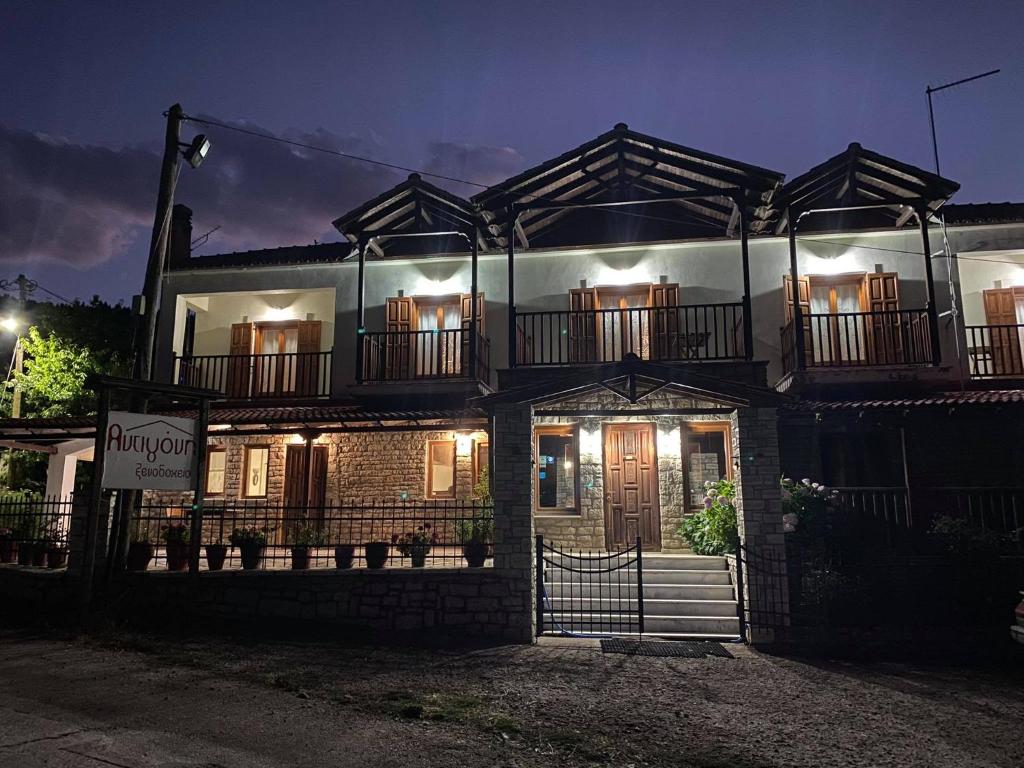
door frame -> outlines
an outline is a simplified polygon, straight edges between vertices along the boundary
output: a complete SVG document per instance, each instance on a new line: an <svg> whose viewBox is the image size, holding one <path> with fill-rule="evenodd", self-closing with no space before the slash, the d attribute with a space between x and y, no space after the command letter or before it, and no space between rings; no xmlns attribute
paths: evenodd
<svg viewBox="0 0 1024 768"><path fill-rule="evenodd" d="M608 551L613 551L614 545L610 537L612 525L611 495L609 489L608 454L608 436L610 431L645 428L650 435L653 486L652 491L653 521L652 538L645 538L642 531L640 531L644 551L661 551L663 545L661 528L662 522L660 503L660 480L658 468L657 435L655 422L643 422L605 422L602 426L602 482L604 498L603 505L603 518L605 529L605 546Z"/></svg>

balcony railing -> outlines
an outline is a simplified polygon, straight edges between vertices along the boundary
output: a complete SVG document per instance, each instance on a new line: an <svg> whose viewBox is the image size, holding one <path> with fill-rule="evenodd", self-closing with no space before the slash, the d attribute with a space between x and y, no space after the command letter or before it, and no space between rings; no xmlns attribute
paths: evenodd
<svg viewBox="0 0 1024 768"><path fill-rule="evenodd" d="M486 383L490 381L490 343L486 336L478 335L478 349L475 374L470 371L469 350L469 330L459 328L416 331L367 332L362 334L363 354L362 382L398 382L431 379L464 379L473 378Z"/></svg>
<svg viewBox="0 0 1024 768"><path fill-rule="evenodd" d="M219 391L229 399L276 399L329 397L331 390L331 369L332 351L321 352L244 355L214 355L183 357L175 356L174 381L181 385Z"/></svg>
<svg viewBox="0 0 1024 768"><path fill-rule="evenodd" d="M715 361L743 359L743 303L731 303L619 309L516 312L517 363L522 366L617 362L631 352L646 361Z"/></svg>
<svg viewBox="0 0 1024 768"><path fill-rule="evenodd" d="M972 378L1024 377L1024 323L1013 325L994 325L966 326L967 346Z"/></svg>
<svg viewBox="0 0 1024 768"><path fill-rule="evenodd" d="M803 314L804 330L802 337L807 368L852 368L891 365L929 364L933 361L927 309L827 314ZM795 337L792 321L781 329L782 362L785 371L789 372L797 368L795 344L801 340Z"/></svg>

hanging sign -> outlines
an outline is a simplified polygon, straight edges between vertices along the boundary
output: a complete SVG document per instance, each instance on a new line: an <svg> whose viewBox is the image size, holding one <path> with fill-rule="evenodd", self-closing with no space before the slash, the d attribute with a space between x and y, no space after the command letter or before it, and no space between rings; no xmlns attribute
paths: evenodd
<svg viewBox="0 0 1024 768"><path fill-rule="evenodd" d="M104 466L102 484L105 488L171 490L189 490L195 488L196 447L195 436L196 425L194 420L150 414L110 411L108 427L104 439Z"/></svg>

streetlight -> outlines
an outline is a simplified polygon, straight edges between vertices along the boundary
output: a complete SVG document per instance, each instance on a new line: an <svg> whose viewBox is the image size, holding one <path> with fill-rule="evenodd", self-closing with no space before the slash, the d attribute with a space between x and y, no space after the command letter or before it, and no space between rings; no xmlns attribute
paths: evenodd
<svg viewBox="0 0 1024 768"><path fill-rule="evenodd" d="M16 333L20 327L21 323L19 319L15 316L9 316L0 320L0 327L9 332Z"/></svg>
<svg viewBox="0 0 1024 768"><path fill-rule="evenodd" d="M13 353L13 363L12 367L15 377L12 399L11 418L20 418L22 396L19 378L23 370L23 348L20 334L21 320L15 315L10 315L0 320L0 326L6 331L16 335Z"/></svg>

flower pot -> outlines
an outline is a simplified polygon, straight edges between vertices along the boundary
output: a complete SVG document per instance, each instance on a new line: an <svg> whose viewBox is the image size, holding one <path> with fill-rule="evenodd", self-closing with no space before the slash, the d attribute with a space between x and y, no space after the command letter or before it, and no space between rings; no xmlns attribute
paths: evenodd
<svg viewBox="0 0 1024 768"><path fill-rule="evenodd" d="M258 569L261 565L263 560L265 549L265 545L253 542L239 545L240 557L243 569L248 570Z"/></svg>
<svg viewBox="0 0 1024 768"><path fill-rule="evenodd" d="M189 553L189 544L181 542L167 542L166 549L167 565L168 571L183 571L188 567Z"/></svg>
<svg viewBox="0 0 1024 768"><path fill-rule="evenodd" d="M37 542L31 546L32 558L32 565L36 567L45 567L48 545L41 542Z"/></svg>
<svg viewBox="0 0 1024 768"><path fill-rule="evenodd" d="M340 545L335 547L334 554L336 568L341 569L350 569L353 564L355 549L353 545Z"/></svg>
<svg viewBox="0 0 1024 768"><path fill-rule="evenodd" d="M463 546L463 555L469 567L477 568L483 566L488 553L488 546L486 542L473 539L467 542Z"/></svg>
<svg viewBox="0 0 1024 768"><path fill-rule="evenodd" d="M152 544L148 542L131 542L127 554L127 569L133 571L145 571L153 558L154 554L154 549Z"/></svg>
<svg viewBox="0 0 1024 768"><path fill-rule="evenodd" d="M224 564L227 554L228 546L221 544L205 545L205 552L209 571L219 571L223 569Z"/></svg>
<svg viewBox="0 0 1024 768"><path fill-rule="evenodd" d="M51 547L46 552L46 567L52 569L61 568L66 566L68 554L67 549L62 547Z"/></svg>
<svg viewBox="0 0 1024 768"><path fill-rule="evenodd" d="M33 554L34 549L32 543L22 542L17 547L16 551L17 559L17 564L21 566L28 566L32 564Z"/></svg>
<svg viewBox="0 0 1024 768"><path fill-rule="evenodd" d="M414 546L410 548L409 553L412 567L416 567L420 568L425 566L426 557L430 551L430 546L422 545L420 546Z"/></svg>
<svg viewBox="0 0 1024 768"><path fill-rule="evenodd" d="M388 558L390 546L387 542L370 542L365 545L365 550L366 564L368 568L382 568L385 564Z"/></svg>
<svg viewBox="0 0 1024 768"><path fill-rule="evenodd" d="M11 563L15 558L17 551L17 544L13 539L5 538L0 540L0 563Z"/></svg>
<svg viewBox="0 0 1024 768"><path fill-rule="evenodd" d="M303 546L291 548L291 568L294 570L304 570L310 568L310 548Z"/></svg>

